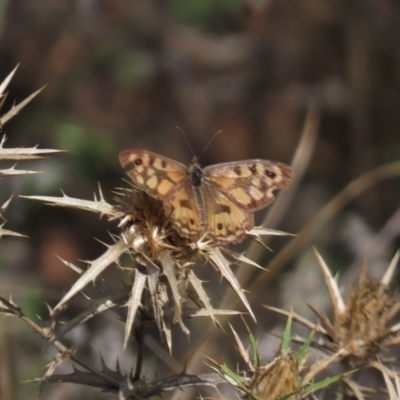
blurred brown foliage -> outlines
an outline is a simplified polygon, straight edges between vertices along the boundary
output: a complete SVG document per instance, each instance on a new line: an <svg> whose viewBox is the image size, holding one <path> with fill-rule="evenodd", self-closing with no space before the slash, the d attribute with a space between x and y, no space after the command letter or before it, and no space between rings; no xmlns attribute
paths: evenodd
<svg viewBox="0 0 400 400"><path fill-rule="evenodd" d="M394 0L265 0L207 0L188 2L181 0L118 0L78 1L52 0L40 1L20 0L6 2L1 9L0 76L5 76L20 62L20 66L11 86L8 102L22 99L45 83L48 87L25 111L6 126L4 131L14 146L36 145L67 150L66 154L42 161L43 176L3 183L4 193L55 195L62 189L70 196L90 198L100 182L105 193L122 183L123 174L118 164L118 152L126 148L145 148L186 163L193 157L175 126L183 129L197 155L217 130L223 131L202 157L202 164L206 164L249 158L266 158L289 163L296 148L308 106L313 100L320 111L321 123L318 143L308 174L280 228L296 233L342 187L357 176L384 163L400 158L400 4ZM26 241L11 238L4 269L10 274L11 288L18 288L33 279L37 272L49 287L65 287L75 279L52 253L73 261L80 258L95 259L102 247L93 238L108 241L102 220L70 211L55 210L17 200L8 215L10 227L32 238ZM354 235L359 238L378 231L398 207L400 191L397 180L384 182L370 190L350 205L349 211L358 218ZM315 241L340 259L357 257L359 248L348 244L337 222ZM58 292L47 296L59 299Z"/></svg>

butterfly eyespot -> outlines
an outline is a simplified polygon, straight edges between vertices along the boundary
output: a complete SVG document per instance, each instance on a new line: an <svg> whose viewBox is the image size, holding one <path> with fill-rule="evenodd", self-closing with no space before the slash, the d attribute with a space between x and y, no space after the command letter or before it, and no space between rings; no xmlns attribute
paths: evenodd
<svg viewBox="0 0 400 400"><path fill-rule="evenodd" d="M223 229L223 225L224 224L220 223L218 224L217 225L217 229L222 230Z"/></svg>
<svg viewBox="0 0 400 400"><path fill-rule="evenodd" d="M270 170L266 170L265 173L269 178L274 179L276 177L276 173Z"/></svg>
<svg viewBox="0 0 400 400"><path fill-rule="evenodd" d="M240 166L236 166L235 168L234 166L234 171L237 176L240 176L242 173L242 168Z"/></svg>
<svg viewBox="0 0 400 400"><path fill-rule="evenodd" d="M134 162L134 164L138 166L141 165L142 165L143 162L142 159L136 159Z"/></svg>

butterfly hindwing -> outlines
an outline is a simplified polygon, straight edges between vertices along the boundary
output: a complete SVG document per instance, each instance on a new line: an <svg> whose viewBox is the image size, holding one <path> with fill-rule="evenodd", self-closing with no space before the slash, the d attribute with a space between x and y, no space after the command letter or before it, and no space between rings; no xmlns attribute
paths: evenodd
<svg viewBox="0 0 400 400"><path fill-rule="evenodd" d="M170 215L172 224L176 230L180 233L181 236L188 238L194 241L198 239L203 231L203 224L202 219L203 217L200 213L200 209L196 203L196 199L190 182L188 180L182 184L179 189L175 191L171 198L164 202L164 208L167 215Z"/></svg>
<svg viewBox="0 0 400 400"><path fill-rule="evenodd" d="M221 244L236 243L242 241L245 237L246 231L252 229L254 222L253 214L245 209L240 207L232 201L223 193L212 186L205 184L203 193L205 208L205 217L207 238L212 239L214 243Z"/></svg>

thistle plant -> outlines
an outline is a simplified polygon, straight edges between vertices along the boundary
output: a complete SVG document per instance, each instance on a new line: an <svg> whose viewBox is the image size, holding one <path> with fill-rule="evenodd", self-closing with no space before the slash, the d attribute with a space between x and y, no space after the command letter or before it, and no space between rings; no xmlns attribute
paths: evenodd
<svg viewBox="0 0 400 400"><path fill-rule="evenodd" d="M279 351L271 362L263 363L259 354L257 342L247 326L246 326L252 354L249 355L238 335L232 327L232 331L241 356L247 367L245 371L234 372L225 364L220 365L214 360L210 360L214 366L213 368L223 376L225 380L238 389L246 399L252 400L263 399L290 399L297 400L311 397L313 393L327 387L345 376L336 374L318 382L313 382L315 376L337 360L338 354L322 359L312 366L306 366L306 362L313 337L315 332L311 332L302 345L296 350L291 350L291 340L292 318L289 314L282 338Z"/></svg>
<svg viewBox="0 0 400 400"><path fill-rule="evenodd" d="M23 161L40 159L50 154L58 152L58 150L48 149L40 149L36 147L32 148L9 148L5 147L6 139L6 135L3 134L0 141L0 161ZM20 103L14 105L0 117L0 129L3 130L6 123L14 117L29 103L43 90L43 87L29 96ZM0 168L0 177L7 177L41 173L37 171L18 169L16 168L17 164L14 164L11 168ZM12 199L12 195L8 200L3 203L0 208L0 219L4 221L0 225L0 237L7 236L24 236L20 234L3 228L5 221L4 214ZM3 108L8 95L6 90L17 70L17 66L0 84L0 110Z"/></svg>
<svg viewBox="0 0 400 400"><path fill-rule="evenodd" d="M222 397L224 385L234 390L234 398L257 400L314 399L330 398L351 399L365 399L366 393L379 392L382 388L361 388L354 373L369 367L377 368L383 375L390 399L398 398L400 385L396 371L390 369L396 360L385 356L384 352L398 344L400 325L395 323L394 319L400 307L396 296L388 288L392 281L400 252L395 256L381 280L375 281L367 278L367 263L365 263L357 286L352 287L347 302L343 299L337 283L322 257L316 251L316 257L323 274L333 309L333 317L329 318L316 306L310 306L318 319L317 323L305 319L293 312L265 306L287 318L278 351L272 360L262 360L257 340L246 324L250 353L237 332L230 328L245 367L232 368L222 361L224 354L217 354L207 360L212 372L192 374L185 370L166 377L148 378L144 372L145 343L149 327L155 326L159 331L169 353L174 355L173 336L176 327L189 336L191 331L187 322L190 318L205 318L212 321L216 328L223 330L222 316L235 316L242 313L235 309L214 308L214 299L207 294L207 285L196 273L199 264L210 264L230 286L252 320L256 322L256 316L239 281L231 269L238 263L264 269L245 255L232 250L228 242L203 235L195 238L181 234L166 211L165 204L129 182L105 197L100 186L92 201L63 195L59 197L41 196L23 196L52 206L62 207L94 213L117 226L102 254L82 268L76 265L76 260L63 260L64 264L78 274L77 280L55 306L49 308L49 317L47 321L39 323L28 317L22 308L9 297L0 296L0 314L17 317L56 349L57 353L42 375L30 381L42 384L71 382L99 389L116 399L150 399L164 396L165 392L190 387L209 386ZM136 358L128 372L122 370L119 365L111 369L102 358L100 367L91 363L77 351L65 344L67 334L80 325L111 309L125 325L124 342L120 347L127 348L130 340L134 339L137 347ZM277 186L283 188L291 178L290 167L278 167L279 163L258 161L234 166L238 177L254 171L261 172ZM6 149L4 136L0 144L0 160L13 160L20 161L40 158L58 150L31 148ZM261 226L253 227L253 220L249 216L243 229L244 235L263 245L263 237L268 235L283 236L288 234ZM129 279L129 283L114 288L103 276L105 269L120 269ZM66 320L66 312L76 297L84 295L88 300L88 307ZM38 94L40 90L4 114L0 119L2 126ZM292 336L292 321L298 322L311 330L307 337ZM38 173L14 168L0 170L2 176ZM266 202L272 201L272 189L264 194L253 188L252 195ZM4 104L5 90L15 71L0 84L0 107ZM75 369L69 373L59 373L59 368L67 359L73 363ZM195 178L200 180L202 171L197 164L193 164ZM4 229L1 223L0 235L23 235ZM1 218L9 203L10 198L1 207ZM245 200L247 192L239 190L236 194ZM253 185L263 185L255 179ZM311 357L317 357L317 361L310 362ZM340 373L331 369L341 367ZM235 237L242 239L242 232Z"/></svg>
<svg viewBox="0 0 400 400"><path fill-rule="evenodd" d="M208 317L218 326L217 315L238 315L239 311L214 309L201 281L194 272L195 262L208 262L226 279L254 319L254 315L241 287L230 267L231 263L245 263L262 268L242 255L204 238L194 242L182 237L172 226L160 202L132 186L116 191L113 204L106 201L100 188L93 201L68 197L24 196L29 199L41 201L49 205L95 212L111 221L117 221L121 232L112 236L114 243L106 246L106 251L90 263L85 272L68 260L63 262L81 276L54 308L50 309L50 322L45 330L31 323L29 324L60 351L60 355L50 366L40 382L74 382L79 381L117 393L127 399L136 396L147 398L178 387L203 384L214 386L222 380L215 374L196 376L183 374L154 382L146 382L141 375L143 353L144 327L154 322L165 338L168 348L172 352L172 327L178 324L184 333L191 334L185 324L187 318ZM139 352L133 374L124 374L117 370L112 371L104 366L101 371L89 366L61 344L61 340L72 328L111 308L125 321L125 348L132 335L139 341ZM61 317L73 298L92 283L98 296L91 299L91 306L65 324L60 324ZM108 267L120 268L132 274L132 286L124 290L110 288L99 276ZM53 373L58 364L67 358L90 371L61 375ZM263 235L287 235L283 232L270 230L261 227L255 227L246 233L260 241ZM10 301L4 301L7 312L18 316L28 322L21 309ZM130 255L129 265L124 264L120 259L125 253Z"/></svg>
<svg viewBox="0 0 400 400"><path fill-rule="evenodd" d="M315 306L309 305L320 321L316 324L307 320L296 314L267 306L266 308L285 316L290 317L319 335L319 339L311 344L326 354L337 357L346 372L357 369L376 368L385 374L387 370L383 365L397 362L393 357L383 358L386 351L399 344L400 340L398 333L400 329L400 324L392 323L400 309L397 292L390 292L389 286L392 281L400 256L400 250L396 253L381 280L373 280L368 278L367 273L368 264L365 260L357 285L351 285L347 301L343 299L337 281L333 276L321 255L315 249L315 255L323 275L333 308L333 316L331 320ZM361 388L357 382L346 378L343 383L348 386L348 390L359 399L364 399L364 394L374 392L374 388ZM302 341L301 337L296 340Z"/></svg>

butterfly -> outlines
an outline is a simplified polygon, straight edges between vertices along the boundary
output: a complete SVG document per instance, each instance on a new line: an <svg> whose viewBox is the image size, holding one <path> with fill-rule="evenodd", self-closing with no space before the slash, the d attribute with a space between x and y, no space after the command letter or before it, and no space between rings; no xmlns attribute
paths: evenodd
<svg viewBox="0 0 400 400"><path fill-rule="evenodd" d="M246 232L254 227L254 211L264 208L274 200L273 190L288 188L293 176L292 169L287 165L279 162L256 159L223 163L201 168L197 158L194 158L188 167L176 161L146 150L123 150L119 156L120 163L136 188L150 196L162 201L165 214L171 221L173 227L181 237L186 238L191 242L195 242L202 238L209 240L218 245L222 245L241 242L246 236Z"/></svg>

